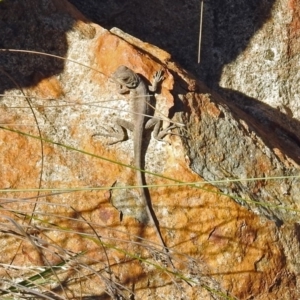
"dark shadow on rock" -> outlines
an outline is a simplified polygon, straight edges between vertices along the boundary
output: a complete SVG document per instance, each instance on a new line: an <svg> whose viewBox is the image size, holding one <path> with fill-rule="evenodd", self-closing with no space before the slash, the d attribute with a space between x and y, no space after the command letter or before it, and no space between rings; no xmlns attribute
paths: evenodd
<svg viewBox="0 0 300 300"><path fill-rule="evenodd" d="M93 21L107 28L117 27L130 34L142 40L153 44L169 52L175 61L179 62L183 67L195 74L210 87L218 86L220 75L224 65L234 60L247 46L251 38L263 25L270 16L272 7L276 0L204 0L204 13L202 55L201 65L197 64L200 0L185 1L181 0L153 0L148 2L136 0L106 0L102 1L94 0L68 0L73 4L89 18Z"/></svg>
<svg viewBox="0 0 300 300"><path fill-rule="evenodd" d="M259 137L261 137L266 145L272 149L277 148L282 154L286 154L300 165L300 122L292 117L292 113L284 113L277 109L237 91L220 87L219 84L223 68L227 64L235 60L241 52L245 50L251 38L271 16L271 10L275 1L271 0L260 1L250 0L233 1L229 0L217 0L215 1L205 1L205 12L203 37L202 56L201 65L195 70L199 78L204 82L213 90L217 92L230 103L233 104L232 108L237 107L247 114L246 121Z"/></svg>
<svg viewBox="0 0 300 300"><path fill-rule="evenodd" d="M220 87L219 83L222 73L223 67L236 59L246 48L251 38L264 24L271 16L271 11L275 0L258 1L252 0L242 0L238 1L226 0L215 0L213 1L205 1L204 22L202 53L202 60L200 65L195 70L201 80L206 83L208 87L220 94L230 104L233 111L236 107L246 113L245 120L251 129L255 131L258 136L263 139L264 143L272 149L277 148L283 155L286 154L300 165L300 122L292 117L292 113L284 113L277 109L237 91Z"/></svg>
<svg viewBox="0 0 300 300"><path fill-rule="evenodd" d="M11 49L37 51L65 57L67 52L68 46L66 38L66 32L72 28L74 20L70 18L67 14L60 12L49 2L34 0L29 1L17 0L12 1L8 0L2 0L0 3L0 49ZM56 58L35 54L12 52L6 52L0 51L0 66L3 72L0 72L0 94L4 93L5 90L16 89L16 83L21 87L28 87L45 78L61 73L64 67L64 61ZM4 74L8 74L11 78Z"/></svg>
<svg viewBox="0 0 300 300"><path fill-rule="evenodd" d="M232 107L233 111L237 107L245 113L246 113L246 117L244 119L252 130L259 136L270 149L279 149L282 155L286 155L292 159L298 164L300 165L300 122L287 114L282 113L281 111L259 101L253 98L247 96L239 92L221 88L220 93L228 95L227 99L230 101L235 98L239 101L233 102L236 107Z"/></svg>

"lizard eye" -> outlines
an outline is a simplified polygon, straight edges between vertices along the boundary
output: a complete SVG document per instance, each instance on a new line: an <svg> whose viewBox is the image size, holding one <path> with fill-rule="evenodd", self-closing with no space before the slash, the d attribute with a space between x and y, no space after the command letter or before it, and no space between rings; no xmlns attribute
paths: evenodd
<svg viewBox="0 0 300 300"><path fill-rule="evenodd" d="M122 78L123 83L127 86L125 87L132 88L136 88L138 86L139 82L140 81L138 76L127 76Z"/></svg>

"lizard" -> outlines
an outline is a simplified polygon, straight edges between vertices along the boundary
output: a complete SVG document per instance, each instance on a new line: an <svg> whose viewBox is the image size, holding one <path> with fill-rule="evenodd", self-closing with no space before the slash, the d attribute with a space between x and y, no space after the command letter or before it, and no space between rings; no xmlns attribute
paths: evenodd
<svg viewBox="0 0 300 300"><path fill-rule="evenodd" d="M116 140L109 144L113 144L124 141L128 139L126 132L127 129L133 132L134 154L134 164L136 171L136 180L140 190L139 191L140 196L146 209L147 215L149 220L155 228L156 234L159 239L168 260L168 264L175 268L171 260L169 250L165 243L159 228L159 224L152 207L149 193L146 193L145 185L146 185L144 176L142 162L142 151L144 131L147 129L154 127L153 132L153 137L160 141L165 135L169 134L168 130L175 128L176 126L172 125L161 131L161 121L153 117L148 118L151 111L149 104L150 96L149 91L154 93L157 89L158 83L164 79L161 70L154 74L152 86L148 87L142 77L126 66L120 65L110 77L118 86L118 93L123 94L129 92L131 97L132 122L121 119L116 119L116 126L114 131L107 134L98 133L94 135L111 136L116 137Z"/></svg>

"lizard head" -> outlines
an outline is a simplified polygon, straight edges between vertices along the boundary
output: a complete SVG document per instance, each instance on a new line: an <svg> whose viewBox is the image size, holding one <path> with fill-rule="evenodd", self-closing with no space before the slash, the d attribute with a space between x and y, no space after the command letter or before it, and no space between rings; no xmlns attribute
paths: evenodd
<svg viewBox="0 0 300 300"><path fill-rule="evenodd" d="M137 87L138 86L140 82L140 78L134 71L129 68L125 66L122 65L117 68L117 70L111 75L111 79L123 86L125 86L129 89L133 89Z"/></svg>

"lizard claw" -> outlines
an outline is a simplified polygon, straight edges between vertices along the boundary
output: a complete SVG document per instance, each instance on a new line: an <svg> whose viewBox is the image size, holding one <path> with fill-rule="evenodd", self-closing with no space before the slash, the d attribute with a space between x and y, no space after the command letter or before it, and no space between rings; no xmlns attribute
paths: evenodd
<svg viewBox="0 0 300 300"><path fill-rule="evenodd" d="M164 78L163 74L163 70L161 68L159 71L155 72L154 76L153 77L154 81L158 83L159 82L163 80Z"/></svg>

